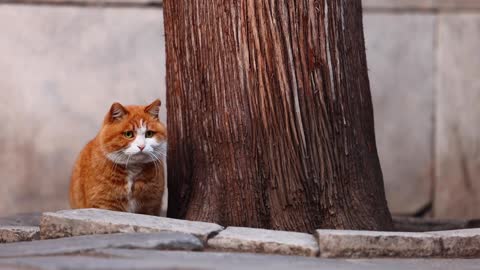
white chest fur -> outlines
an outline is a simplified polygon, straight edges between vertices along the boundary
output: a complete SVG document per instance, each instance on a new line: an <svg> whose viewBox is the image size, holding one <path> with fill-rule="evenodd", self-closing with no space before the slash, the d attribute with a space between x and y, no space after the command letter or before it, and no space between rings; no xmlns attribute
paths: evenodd
<svg viewBox="0 0 480 270"><path fill-rule="evenodd" d="M127 210L128 212L135 213L137 209L137 203L133 195L134 186L135 184L135 180L140 173L141 173L141 169L137 168L129 168L127 173L126 182L127 199L128 203Z"/></svg>

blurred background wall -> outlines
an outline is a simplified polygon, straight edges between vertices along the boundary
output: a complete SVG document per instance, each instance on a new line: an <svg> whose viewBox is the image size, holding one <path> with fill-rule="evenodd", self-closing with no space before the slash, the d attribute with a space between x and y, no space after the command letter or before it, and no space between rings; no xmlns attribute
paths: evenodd
<svg viewBox="0 0 480 270"><path fill-rule="evenodd" d="M117 100L126 104L145 104L159 97L165 102L165 62L163 20L161 0L110 0L102 6L85 4L96 4L96 0L51 1L31 0L28 5L12 1L0 5L0 110L4 128L0 135L1 142L0 167L0 216L14 213L62 209L68 207L68 190L70 171L77 154L86 142L95 136L111 103ZM480 144L480 0L364 0L364 23L370 76L375 114L377 140L389 204L393 214L455 218L480 217ZM165 105L161 111L162 120L166 120Z"/></svg>
<svg viewBox="0 0 480 270"><path fill-rule="evenodd" d="M480 218L480 121L480 0L364 0L364 17L367 51L375 114L377 140L389 204L393 214L424 215L442 218Z"/></svg>

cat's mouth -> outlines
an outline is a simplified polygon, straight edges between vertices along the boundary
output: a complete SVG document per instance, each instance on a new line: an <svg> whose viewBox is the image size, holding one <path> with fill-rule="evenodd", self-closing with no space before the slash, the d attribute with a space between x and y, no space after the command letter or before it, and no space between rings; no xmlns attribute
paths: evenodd
<svg viewBox="0 0 480 270"><path fill-rule="evenodd" d="M131 158L140 159L144 159L149 157L148 153L144 152L139 152L137 153L131 154L130 156Z"/></svg>
<svg viewBox="0 0 480 270"><path fill-rule="evenodd" d="M154 159L151 154L150 154L147 152L137 152L139 153L132 154L127 157L132 163L146 163L150 162Z"/></svg>
<svg viewBox="0 0 480 270"><path fill-rule="evenodd" d="M135 153L127 153L123 151L120 151L115 153L107 154L107 157L115 163L127 165L130 164L134 165L132 164L138 163L136 164L155 162L153 161L160 160L160 158L157 154L143 151Z"/></svg>

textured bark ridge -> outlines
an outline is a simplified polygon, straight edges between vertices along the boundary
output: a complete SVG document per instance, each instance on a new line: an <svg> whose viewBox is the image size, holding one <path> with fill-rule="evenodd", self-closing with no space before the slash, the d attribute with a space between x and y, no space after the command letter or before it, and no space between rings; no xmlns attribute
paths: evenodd
<svg viewBox="0 0 480 270"><path fill-rule="evenodd" d="M211 1L189 0L165 0L164 4L167 57L168 118L169 140L168 164L169 172L169 216L220 223L225 226L245 226L309 232L319 228L391 230L392 224L385 197L382 175L375 142L373 116L366 61L360 0L221 0Z"/></svg>

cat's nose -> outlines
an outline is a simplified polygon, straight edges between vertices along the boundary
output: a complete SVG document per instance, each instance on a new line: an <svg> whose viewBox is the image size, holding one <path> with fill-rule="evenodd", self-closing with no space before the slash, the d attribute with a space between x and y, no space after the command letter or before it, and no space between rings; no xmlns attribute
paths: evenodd
<svg viewBox="0 0 480 270"><path fill-rule="evenodd" d="M141 150L139 151L143 151L145 147L145 145L138 145L138 148Z"/></svg>

